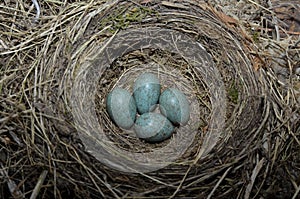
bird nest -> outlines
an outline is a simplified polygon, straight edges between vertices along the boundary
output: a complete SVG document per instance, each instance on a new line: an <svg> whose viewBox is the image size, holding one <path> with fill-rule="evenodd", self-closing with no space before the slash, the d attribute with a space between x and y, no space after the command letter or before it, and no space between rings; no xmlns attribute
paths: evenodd
<svg viewBox="0 0 300 199"><path fill-rule="evenodd" d="M17 27L25 31L23 40L17 33L12 35L20 40L11 40L13 46L5 46L1 54L7 56L1 58L6 65L1 70L1 118L1 145L5 146L0 152L2 181L0 187L3 196L17 198L30 197L53 198L160 198L181 197L202 198L236 198L273 197L280 187L280 197L296 197L299 191L297 178L299 158L294 154L299 148L299 105L294 94L288 99L283 99L291 90L282 88L278 77L264 65L269 62L261 57L260 49L254 40L238 22L205 2L184 1L177 3L167 1L157 2L152 1L130 2L116 1L100 2L70 3L63 9L55 9L55 2L43 6L53 8L56 17L43 18L39 23L30 21L30 16L21 20ZM163 90L168 87L176 87L187 96L191 109L190 120L186 126L178 126L171 138L159 143L147 143L137 138L132 130L121 129L112 122L106 111L106 96L114 87L122 87L132 92L133 84L138 75L146 71L156 74L160 80ZM5 18L11 18L11 10L7 8ZM8 26L1 29L3 35ZM295 188L295 194L289 191Z"/></svg>

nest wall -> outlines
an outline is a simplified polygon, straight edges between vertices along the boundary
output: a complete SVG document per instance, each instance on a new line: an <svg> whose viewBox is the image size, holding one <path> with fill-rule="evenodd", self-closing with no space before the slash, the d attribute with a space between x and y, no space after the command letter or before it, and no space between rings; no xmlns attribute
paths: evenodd
<svg viewBox="0 0 300 199"><path fill-rule="evenodd" d="M77 198L165 198L173 197L216 198L292 197L297 190L298 177L299 123L299 105L292 95L288 106L282 98L290 90L283 90L277 76L263 64L267 63L257 54L260 50L253 40L237 22L206 2L184 1L180 3L147 1L137 2L117 1L99 2L71 2L60 8L50 4L43 7L53 6L51 17L44 19L32 29L29 18L23 19L13 31L13 35L5 35L7 27L2 28L1 33L12 44L1 52L1 78L1 144L4 148L0 151L2 180L0 187L2 195L6 197L23 198L37 192L34 188L39 186L38 197L43 198L63 198L70 196ZM192 130L195 134L189 145L181 156L165 167L149 172L123 172L110 167L117 159L110 159L104 165L98 151L108 153L115 149L101 143L99 132L109 136L107 143L130 152L161 150L161 157L165 157L163 147L171 142L174 151L179 144L171 140L155 145L145 143L117 127L110 120L105 110L105 95L117 85L129 89L134 77L142 71L146 70L158 73L156 68L160 68L159 74L169 87L175 84L188 95L190 100L195 99L196 108L191 117L191 122L197 123L196 127L177 130L179 136ZM177 33L189 42L190 56L168 51L168 41L162 45L156 31L161 29ZM158 45L134 49L131 45L133 39L140 40L131 35L147 29L154 31L149 35L158 40ZM195 66L189 56L207 61L209 68L201 70ZM90 108L86 103L93 104L94 121L85 120ZM11 11L7 8L3 24L10 24ZM85 131L91 122L96 123L99 131ZM204 48L201 55L195 53L193 46L199 44ZM23 39L17 33L18 28L24 32ZM15 188L14 192L8 189L8 184ZM38 179L42 181L42 185L37 186ZM217 122L214 118L224 119ZM225 113L219 117L218 113Z"/></svg>

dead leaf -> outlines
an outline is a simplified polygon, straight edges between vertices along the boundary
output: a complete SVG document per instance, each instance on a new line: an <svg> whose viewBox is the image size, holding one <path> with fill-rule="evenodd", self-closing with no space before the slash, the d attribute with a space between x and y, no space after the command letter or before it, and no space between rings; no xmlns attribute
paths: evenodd
<svg viewBox="0 0 300 199"><path fill-rule="evenodd" d="M238 25L238 21L232 17L231 17L227 15L222 12L216 10L215 8L211 7L210 8L210 9L214 14L216 16L223 22L228 26L230 26L230 27Z"/></svg>
<svg viewBox="0 0 300 199"><path fill-rule="evenodd" d="M261 58L257 56L254 57L252 63L253 61L253 67L255 71L258 71L262 66L263 65L262 62Z"/></svg>

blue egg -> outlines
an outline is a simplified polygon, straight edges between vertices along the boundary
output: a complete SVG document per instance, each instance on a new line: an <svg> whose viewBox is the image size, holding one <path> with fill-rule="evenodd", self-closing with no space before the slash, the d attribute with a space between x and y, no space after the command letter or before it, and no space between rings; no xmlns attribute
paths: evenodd
<svg viewBox="0 0 300 199"><path fill-rule="evenodd" d="M155 107L158 102L160 94L161 87L158 79L157 76L151 73L142 73L136 80L134 84L133 91L133 95L136 102L137 108L139 113L141 114L152 111Z"/></svg>
<svg viewBox="0 0 300 199"><path fill-rule="evenodd" d="M167 118L162 115L158 113L154 113L151 112L143 114L139 117L138 117L134 126L134 129L137 136L138 137L147 141L152 142L160 142L170 137L172 134L174 130L174 126L172 124Z"/></svg>
<svg viewBox="0 0 300 199"><path fill-rule="evenodd" d="M185 95L179 90L175 88L167 88L161 95L159 100L160 108L161 113L165 116L172 122L175 124L180 125L186 125L190 117L190 108L189 103Z"/></svg>
<svg viewBox="0 0 300 199"><path fill-rule="evenodd" d="M133 125L135 121L137 110L134 98L132 96L127 90L120 88L115 88L109 93L107 97L106 104L107 111L111 119L120 127L126 129L130 129Z"/></svg>

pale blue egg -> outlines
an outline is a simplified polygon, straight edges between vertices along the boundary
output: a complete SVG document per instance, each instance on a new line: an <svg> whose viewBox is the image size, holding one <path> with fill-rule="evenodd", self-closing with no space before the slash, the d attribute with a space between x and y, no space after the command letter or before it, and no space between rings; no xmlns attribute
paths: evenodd
<svg viewBox="0 0 300 199"><path fill-rule="evenodd" d="M162 93L159 100L160 108L161 113L165 116L172 122L177 125L186 125L190 117L190 108L189 103L185 95L179 90L175 88L169 88L162 92Z"/></svg>
<svg viewBox="0 0 300 199"><path fill-rule="evenodd" d="M138 117L134 126L135 131L137 136L138 137L147 141L152 142L160 142L170 137L172 134L174 130L174 126L173 125L167 118L162 115L158 113L154 113L151 112L143 114L139 117Z"/></svg>
<svg viewBox="0 0 300 199"><path fill-rule="evenodd" d="M134 99L135 99L138 111L141 114L152 111L155 107L158 102L160 94L161 86L157 77L157 76L151 73L144 73L139 76L138 77L134 83L133 92Z"/></svg>
<svg viewBox="0 0 300 199"><path fill-rule="evenodd" d="M109 93L107 97L106 104L107 111L111 119L120 127L126 129L130 129L133 125L135 121L137 110L135 101L133 97L127 90L120 88L115 88Z"/></svg>

